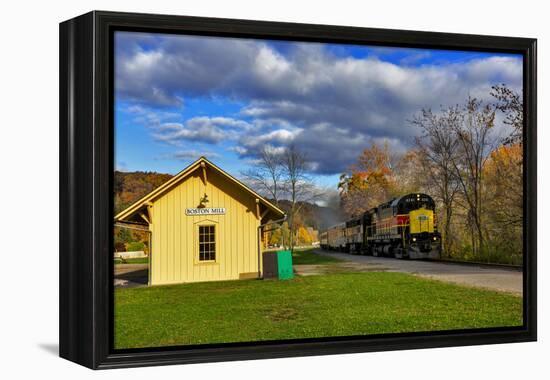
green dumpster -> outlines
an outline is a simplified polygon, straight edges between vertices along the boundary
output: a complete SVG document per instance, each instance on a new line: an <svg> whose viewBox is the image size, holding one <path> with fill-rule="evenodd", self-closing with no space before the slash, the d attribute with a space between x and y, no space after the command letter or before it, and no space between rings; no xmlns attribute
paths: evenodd
<svg viewBox="0 0 550 380"><path fill-rule="evenodd" d="M278 278L281 280L291 279L293 278L292 255L290 250L284 250L282 251L277 251L278 261Z"/></svg>
<svg viewBox="0 0 550 380"><path fill-rule="evenodd" d="M287 250L281 250L283 251L269 252L263 252L263 278L267 279L270 278L277 278L281 280L291 279L293 278L292 257L291 251Z"/></svg>

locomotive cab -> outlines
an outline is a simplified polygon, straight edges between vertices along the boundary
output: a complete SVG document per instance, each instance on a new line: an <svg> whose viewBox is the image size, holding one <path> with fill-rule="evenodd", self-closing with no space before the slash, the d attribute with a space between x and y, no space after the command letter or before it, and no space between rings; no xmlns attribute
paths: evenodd
<svg viewBox="0 0 550 380"><path fill-rule="evenodd" d="M404 220L408 219L408 226L404 226L401 232L402 238L402 242L396 251L396 257L406 257L414 259L426 258L433 259L439 258L441 247L441 239L436 227L435 220L435 203L432 198L425 194L410 194L397 200L396 208L399 214L405 216Z"/></svg>

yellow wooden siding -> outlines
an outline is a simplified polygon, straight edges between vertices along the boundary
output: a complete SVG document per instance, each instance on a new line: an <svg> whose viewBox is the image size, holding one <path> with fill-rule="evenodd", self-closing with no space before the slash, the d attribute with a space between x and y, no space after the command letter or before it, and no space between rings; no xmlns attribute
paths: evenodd
<svg viewBox="0 0 550 380"><path fill-rule="evenodd" d="M258 273L258 227L260 223L257 218L255 198L241 189L234 186L220 175L212 170L207 170L207 185L203 182L201 170L197 170L178 185L158 199L153 200L151 228L152 232L151 285L192 282L239 279L239 275L254 273ZM216 224L216 262L198 262L198 224ZM222 207L226 209L225 215L207 215L187 216L184 209L197 207L205 192L209 200L206 207Z"/></svg>

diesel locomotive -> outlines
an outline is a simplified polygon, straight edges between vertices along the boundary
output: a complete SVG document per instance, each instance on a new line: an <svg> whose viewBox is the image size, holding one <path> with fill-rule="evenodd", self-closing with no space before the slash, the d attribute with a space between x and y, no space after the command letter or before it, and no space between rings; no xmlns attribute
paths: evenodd
<svg viewBox="0 0 550 380"><path fill-rule="evenodd" d="M357 218L352 219L329 228L320 234L320 243L322 248L340 251L355 254L363 254L377 256L388 256L398 258L423 259L436 259L440 257L441 251L441 236L437 229L435 217L435 202L429 195L420 193L412 193L391 200L367 211Z"/></svg>

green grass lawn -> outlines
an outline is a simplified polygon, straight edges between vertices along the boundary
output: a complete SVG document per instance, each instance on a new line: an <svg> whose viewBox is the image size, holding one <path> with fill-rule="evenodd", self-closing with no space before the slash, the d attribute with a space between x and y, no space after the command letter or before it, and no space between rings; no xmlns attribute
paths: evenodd
<svg viewBox="0 0 550 380"><path fill-rule="evenodd" d="M522 298L512 295L466 287L425 279L402 273L371 272L302 277L287 281L269 281L255 280L216 282L135 288L115 289L115 348L128 348L301 338L457 329L522 325Z"/></svg>
<svg viewBox="0 0 550 380"><path fill-rule="evenodd" d="M326 256L320 255L315 253L314 249L309 249L300 249L295 250L292 256L293 262L294 265L309 264L307 265L316 264L328 264L338 262L342 262L343 260L333 257Z"/></svg>
<svg viewBox="0 0 550 380"><path fill-rule="evenodd" d="M148 262L148 258L146 257L142 257L144 258L131 258L125 259L123 262L121 259L117 258L114 259L114 263L117 264L147 264Z"/></svg>

